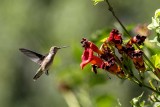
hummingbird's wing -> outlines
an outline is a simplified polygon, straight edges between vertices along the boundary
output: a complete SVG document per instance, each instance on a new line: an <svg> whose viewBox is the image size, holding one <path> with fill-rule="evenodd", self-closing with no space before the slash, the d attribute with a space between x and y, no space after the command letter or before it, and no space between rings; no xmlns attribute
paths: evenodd
<svg viewBox="0 0 160 107"><path fill-rule="evenodd" d="M34 62L38 63L40 65L43 60L45 57L45 56L40 54L27 49L22 48L18 49L27 56Z"/></svg>

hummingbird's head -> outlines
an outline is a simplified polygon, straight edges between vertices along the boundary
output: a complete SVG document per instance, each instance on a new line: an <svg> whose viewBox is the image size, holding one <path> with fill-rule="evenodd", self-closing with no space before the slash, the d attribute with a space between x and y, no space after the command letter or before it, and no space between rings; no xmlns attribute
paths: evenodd
<svg viewBox="0 0 160 107"><path fill-rule="evenodd" d="M52 46L50 49L50 53L54 53L58 51L58 50L62 48L56 46Z"/></svg>
<svg viewBox="0 0 160 107"><path fill-rule="evenodd" d="M50 53L56 53L59 49L69 47L67 46L58 47L56 46L52 46L50 49Z"/></svg>

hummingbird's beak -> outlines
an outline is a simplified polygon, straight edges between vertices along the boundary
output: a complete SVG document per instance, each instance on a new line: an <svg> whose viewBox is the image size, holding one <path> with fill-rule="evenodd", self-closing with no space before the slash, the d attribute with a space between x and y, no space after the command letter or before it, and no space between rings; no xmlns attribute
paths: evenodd
<svg viewBox="0 0 160 107"><path fill-rule="evenodd" d="M61 46L63 47L59 47L59 49L64 48L70 47L68 46Z"/></svg>

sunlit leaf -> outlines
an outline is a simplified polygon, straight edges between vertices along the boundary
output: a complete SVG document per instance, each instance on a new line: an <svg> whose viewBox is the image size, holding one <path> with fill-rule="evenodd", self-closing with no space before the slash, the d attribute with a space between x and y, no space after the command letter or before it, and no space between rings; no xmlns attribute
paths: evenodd
<svg viewBox="0 0 160 107"><path fill-rule="evenodd" d="M95 5L99 3L100 2L104 1L105 0L93 0L94 4Z"/></svg>
<svg viewBox="0 0 160 107"><path fill-rule="evenodd" d="M157 28L156 29L156 33L160 34L160 27L159 27Z"/></svg>
<svg viewBox="0 0 160 107"><path fill-rule="evenodd" d="M160 103L158 102L156 102L153 107L160 107Z"/></svg>
<svg viewBox="0 0 160 107"><path fill-rule="evenodd" d="M160 9L157 9L155 12L155 16L156 18L160 16Z"/></svg>
<svg viewBox="0 0 160 107"><path fill-rule="evenodd" d="M158 36L156 36L153 40L149 40L149 42L154 43L158 44L156 45L160 47L160 42L158 40Z"/></svg>
<svg viewBox="0 0 160 107"><path fill-rule="evenodd" d="M148 25L148 29L151 30L155 30L156 33L160 34L160 9L157 9L155 12L154 18L153 16L152 19L152 23Z"/></svg>
<svg viewBox="0 0 160 107"><path fill-rule="evenodd" d="M149 83L151 87L155 90L156 90L155 86L154 86L152 81L150 80L149 79Z"/></svg>
<svg viewBox="0 0 160 107"><path fill-rule="evenodd" d="M152 40L148 40L151 42L157 42L157 37L156 37Z"/></svg>
<svg viewBox="0 0 160 107"><path fill-rule="evenodd" d="M141 101L141 99L143 95L143 92L140 96L133 98L130 102L132 106L133 107L144 107L145 103L145 101Z"/></svg>
<svg viewBox="0 0 160 107"><path fill-rule="evenodd" d="M156 29L159 25L159 20L153 17L152 18L152 23L148 25L148 29L151 30Z"/></svg>
<svg viewBox="0 0 160 107"><path fill-rule="evenodd" d="M160 95L155 93L153 93L150 95L150 99L153 103L152 102L152 107L160 107Z"/></svg>
<svg viewBox="0 0 160 107"><path fill-rule="evenodd" d="M107 38L104 38L99 41L101 42L105 42Z"/></svg>
<svg viewBox="0 0 160 107"><path fill-rule="evenodd" d="M155 67L159 68L160 66L160 60L159 62L160 58L160 54L155 54L157 55L153 55L151 58L151 62L152 61Z"/></svg>

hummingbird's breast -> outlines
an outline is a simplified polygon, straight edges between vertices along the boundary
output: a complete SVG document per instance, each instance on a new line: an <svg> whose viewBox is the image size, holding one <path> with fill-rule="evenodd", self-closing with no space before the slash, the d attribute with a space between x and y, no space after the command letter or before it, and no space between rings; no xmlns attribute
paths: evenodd
<svg viewBox="0 0 160 107"><path fill-rule="evenodd" d="M43 71L48 70L52 63L54 58L54 55L49 53L43 61L42 60L41 67Z"/></svg>

